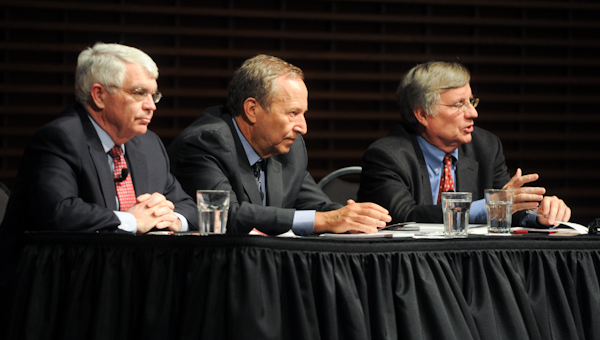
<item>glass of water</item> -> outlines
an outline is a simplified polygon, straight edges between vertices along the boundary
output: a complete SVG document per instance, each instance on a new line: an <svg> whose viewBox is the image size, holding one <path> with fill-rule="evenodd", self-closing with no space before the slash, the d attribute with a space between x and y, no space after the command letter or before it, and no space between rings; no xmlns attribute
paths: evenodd
<svg viewBox="0 0 600 340"><path fill-rule="evenodd" d="M443 192L441 195L441 200L443 212L444 230L445 237L467 237L468 232L470 207L472 200L472 193L468 192Z"/></svg>
<svg viewBox="0 0 600 340"><path fill-rule="evenodd" d="M230 198L230 190L197 190L197 205L199 214L200 234L202 235L217 234L225 234L226 232L227 221Z"/></svg>
<svg viewBox="0 0 600 340"><path fill-rule="evenodd" d="M513 190L491 189L485 189L484 192L488 226L488 232L493 233L509 233L510 231L512 219L513 195Z"/></svg>

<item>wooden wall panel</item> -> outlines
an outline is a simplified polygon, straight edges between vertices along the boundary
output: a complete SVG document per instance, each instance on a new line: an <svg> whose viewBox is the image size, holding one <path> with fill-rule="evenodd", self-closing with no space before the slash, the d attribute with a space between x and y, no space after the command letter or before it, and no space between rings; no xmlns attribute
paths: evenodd
<svg viewBox="0 0 600 340"><path fill-rule="evenodd" d="M97 41L125 43L144 50L156 60L160 70L159 85L165 96L150 127L160 135L166 145L206 107L223 103L229 78L242 61L259 53L269 53L290 61L305 70L309 93L308 132L306 139L309 150L310 171L316 179L342 166L359 164L361 155L369 144L389 131L399 120L394 93L402 74L416 64L431 60L460 61L472 71L474 94L481 99L477 125L492 131L502 139L509 169L513 174L517 167L540 174L539 184L566 200L573 209L573 220L585 224L600 214L599 128L600 40L599 5L594 1L486 1L482 0L438 1L384 0L376 1L218 0L169 0L57 1L2 0L0 9L0 179L10 187L14 180L24 146L31 134L73 101L73 74L78 52Z"/></svg>

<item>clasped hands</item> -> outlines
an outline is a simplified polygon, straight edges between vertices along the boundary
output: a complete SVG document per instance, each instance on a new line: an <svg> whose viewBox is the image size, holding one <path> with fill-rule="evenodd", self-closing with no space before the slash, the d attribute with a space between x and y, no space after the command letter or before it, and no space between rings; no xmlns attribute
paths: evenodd
<svg viewBox="0 0 600 340"><path fill-rule="evenodd" d="M571 210L562 200L555 196L542 196L546 193L546 189L542 187L524 187L525 184L535 181L539 178L539 174L534 174L522 175L522 170L519 168L516 173L503 188L505 190L514 190L513 201L513 212L528 209L538 209L538 223L548 226L553 225L557 226L561 222L565 222L569 221L571 214Z"/></svg>
<svg viewBox="0 0 600 340"><path fill-rule="evenodd" d="M171 201L167 200L165 196L156 192L152 194L143 194L137 197L137 203L128 209L127 212L131 213L135 216L137 223L137 233L145 233L155 227L159 229L166 229L174 231L180 231L182 226L179 218L174 213L174 205Z"/></svg>
<svg viewBox="0 0 600 340"><path fill-rule="evenodd" d="M347 232L354 233L377 233L378 229L386 226L387 222L391 222L391 217L388 210L374 203L357 203L353 200L348 200L347 205L337 210L324 212L316 212L315 217L314 233L330 232L335 233L343 233Z"/></svg>

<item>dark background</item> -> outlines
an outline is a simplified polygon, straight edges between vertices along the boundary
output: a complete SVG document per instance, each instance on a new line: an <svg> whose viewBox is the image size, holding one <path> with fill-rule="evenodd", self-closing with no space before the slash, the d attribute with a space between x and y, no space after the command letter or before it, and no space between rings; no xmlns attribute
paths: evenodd
<svg viewBox="0 0 600 340"><path fill-rule="evenodd" d="M401 76L415 64L431 60L459 61L471 70L473 94L481 99L476 125L492 131L502 139L511 176L519 166L526 173L538 172L541 177L537 183L563 199L573 208L573 221L585 224L600 214L599 144L600 34L600 5L595 1L503 1L499 0L413 1L202 0L14 1L0 0L0 180L10 188L14 181L24 147L31 134L74 101L73 88L76 59L80 51L98 41L123 43L145 50L157 63L160 71L159 86L164 96L150 126L168 146L175 136L207 107L223 103L228 82L234 70L246 59L260 53L274 54L304 69L309 90L308 135L309 171L317 179L342 166L359 165L361 156L369 144L389 131L400 120L394 94Z"/></svg>

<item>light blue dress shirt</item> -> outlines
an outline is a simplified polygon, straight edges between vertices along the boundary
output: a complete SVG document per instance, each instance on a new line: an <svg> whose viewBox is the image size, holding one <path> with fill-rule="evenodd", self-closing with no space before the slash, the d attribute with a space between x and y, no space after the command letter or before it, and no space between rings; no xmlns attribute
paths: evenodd
<svg viewBox="0 0 600 340"><path fill-rule="evenodd" d="M438 200L438 194L440 181L444 166L443 163L443 159L446 153L428 142L422 136L417 136L417 139L423 153L427 166L432 193L433 200L432 204L436 205ZM470 210L469 223L478 224L482 224L487 223L487 215L485 209L485 199L481 199L472 202ZM451 167L451 173L454 183L456 183L456 174L455 176L456 165L459 161L458 156L458 149L456 149L450 154L453 156L454 160Z"/></svg>
<svg viewBox="0 0 600 340"><path fill-rule="evenodd" d="M293 219L292 230L296 235L306 236L312 234L314 228L315 216L316 210L295 210ZM252 166L261 159L261 158L252 147L240 130L234 118L231 118L236 129L238 135L241 141L250 166ZM264 194L262 205L266 206L267 195L266 186L265 175L264 171L261 171L261 189Z"/></svg>
<svg viewBox="0 0 600 340"><path fill-rule="evenodd" d="M107 157L109 167L114 177L114 162L112 156L108 153L112 147L116 145L107 132L102 129L89 114L88 117L92 123L99 137ZM134 215L128 212L120 211L113 211L121 223L118 228L124 231L135 233L137 230L137 222ZM182 225L181 230L183 232L188 231L188 223L186 218L182 215L176 212L173 213L180 219ZM115 197L118 209L119 205L118 197L116 195ZM125 157L125 144L121 145Z"/></svg>

